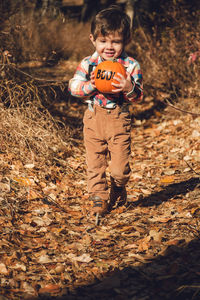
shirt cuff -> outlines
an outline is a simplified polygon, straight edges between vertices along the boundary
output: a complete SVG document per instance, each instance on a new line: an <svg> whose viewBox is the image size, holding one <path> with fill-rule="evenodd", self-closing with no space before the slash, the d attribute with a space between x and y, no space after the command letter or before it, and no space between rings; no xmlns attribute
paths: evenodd
<svg viewBox="0 0 200 300"><path fill-rule="evenodd" d="M126 93L126 96L129 97L127 98L132 97L136 94L135 89L135 83L136 82L132 81L133 86L130 92Z"/></svg>

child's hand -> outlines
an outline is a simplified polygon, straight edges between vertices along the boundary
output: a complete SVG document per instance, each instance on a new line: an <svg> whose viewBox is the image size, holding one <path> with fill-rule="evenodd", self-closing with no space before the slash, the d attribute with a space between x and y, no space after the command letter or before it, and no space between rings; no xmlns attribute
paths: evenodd
<svg viewBox="0 0 200 300"><path fill-rule="evenodd" d="M114 79L119 82L117 83L112 83L113 87L114 87L112 91L114 93L124 92L127 93L131 91L133 87L133 85L131 81L131 77L129 73L127 71L127 77L125 78L122 74L118 73L117 72L117 76L116 74L113 79Z"/></svg>
<svg viewBox="0 0 200 300"><path fill-rule="evenodd" d="M95 82L95 78L94 71L92 71L90 76L90 80L93 87L94 88L96 88Z"/></svg>

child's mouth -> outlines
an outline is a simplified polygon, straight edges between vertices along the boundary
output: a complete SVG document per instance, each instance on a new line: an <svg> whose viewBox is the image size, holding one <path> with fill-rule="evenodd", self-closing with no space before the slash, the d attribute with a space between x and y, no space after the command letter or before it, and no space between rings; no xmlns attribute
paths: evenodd
<svg viewBox="0 0 200 300"><path fill-rule="evenodd" d="M114 55L114 53L106 53L104 54L108 57L113 57Z"/></svg>

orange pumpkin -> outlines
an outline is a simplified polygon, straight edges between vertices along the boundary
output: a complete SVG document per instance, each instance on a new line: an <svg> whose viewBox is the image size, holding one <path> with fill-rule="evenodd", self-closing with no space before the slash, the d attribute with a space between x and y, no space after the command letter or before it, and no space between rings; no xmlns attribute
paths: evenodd
<svg viewBox="0 0 200 300"><path fill-rule="evenodd" d="M114 60L108 60L101 62L96 68L94 71L95 77L95 84L97 89L102 93L112 93L112 89L116 88L110 83L118 83L118 81L113 79L113 77L119 73L123 75L126 79L126 71L123 65L120 63Z"/></svg>

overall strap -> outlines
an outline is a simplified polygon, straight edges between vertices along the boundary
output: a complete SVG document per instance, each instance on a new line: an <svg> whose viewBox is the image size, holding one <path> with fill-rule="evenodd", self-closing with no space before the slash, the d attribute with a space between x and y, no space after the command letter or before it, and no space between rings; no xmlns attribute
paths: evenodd
<svg viewBox="0 0 200 300"><path fill-rule="evenodd" d="M88 68L88 73L86 75L86 79L89 80L90 80L90 76L92 71L93 71L94 65L90 64ZM94 111L93 106L93 100L91 96L86 102L88 103L88 106L89 110Z"/></svg>
<svg viewBox="0 0 200 300"><path fill-rule="evenodd" d="M86 74L86 79L89 80L90 80L90 76L92 71L93 71L94 65L90 64L88 68L88 74Z"/></svg>

